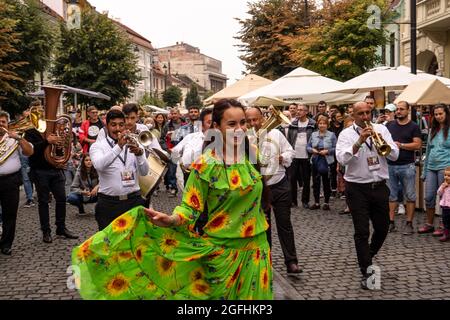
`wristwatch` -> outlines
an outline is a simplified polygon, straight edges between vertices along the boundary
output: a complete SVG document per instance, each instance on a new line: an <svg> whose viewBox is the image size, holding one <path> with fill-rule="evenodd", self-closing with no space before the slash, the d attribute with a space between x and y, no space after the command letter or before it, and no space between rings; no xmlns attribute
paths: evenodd
<svg viewBox="0 0 450 320"><path fill-rule="evenodd" d="M400 148L403 148L404 144L402 143L400 143Z"/></svg>

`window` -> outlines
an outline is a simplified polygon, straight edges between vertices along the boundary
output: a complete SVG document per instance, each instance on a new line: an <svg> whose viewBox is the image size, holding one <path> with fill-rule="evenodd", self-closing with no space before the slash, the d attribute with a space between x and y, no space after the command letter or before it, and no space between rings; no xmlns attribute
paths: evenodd
<svg viewBox="0 0 450 320"><path fill-rule="evenodd" d="M394 67L395 65L395 33L391 33L390 36L390 44L389 42L390 48L390 67Z"/></svg>

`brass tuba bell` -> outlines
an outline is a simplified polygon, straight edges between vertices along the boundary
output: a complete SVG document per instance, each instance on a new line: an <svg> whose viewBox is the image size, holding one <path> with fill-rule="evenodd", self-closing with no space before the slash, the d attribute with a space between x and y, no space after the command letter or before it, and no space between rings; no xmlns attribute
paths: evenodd
<svg viewBox="0 0 450 320"><path fill-rule="evenodd" d="M272 113L271 117L263 123L262 127L258 130L257 134L258 138L261 134L261 133L265 131L268 132L271 130L276 128L282 124L290 124L291 122L279 109L273 108L271 109Z"/></svg>

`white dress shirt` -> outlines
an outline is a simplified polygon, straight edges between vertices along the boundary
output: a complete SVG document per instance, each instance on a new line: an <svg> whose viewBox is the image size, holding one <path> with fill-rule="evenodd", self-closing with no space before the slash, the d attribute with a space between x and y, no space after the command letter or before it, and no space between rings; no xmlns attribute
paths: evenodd
<svg viewBox="0 0 450 320"><path fill-rule="evenodd" d="M104 138L96 141L90 148L90 156L94 167L97 171L99 176L99 193L111 196L123 196L140 190L138 182L138 176L143 176L147 175L149 168L147 160L145 156L145 152L140 156L136 156L127 149L126 145L122 148L118 145L108 135ZM125 171L129 171L133 172L135 179L134 185L128 186L123 186L121 174ZM125 164L121 161L125 159ZM110 142L113 146L112 148Z"/></svg>
<svg viewBox="0 0 450 320"><path fill-rule="evenodd" d="M181 159L181 163L185 168L189 168L192 163L202 154L202 149L204 140L204 136L203 132L195 132L190 134L189 134L179 143L172 149L171 158L173 163L177 163Z"/></svg>
<svg viewBox="0 0 450 320"><path fill-rule="evenodd" d="M260 141L260 146L262 161L265 163L264 159L268 159L268 166L261 167L261 174L264 176L271 176L266 182L268 186L273 185L281 181L286 174L286 168L289 168L295 155L295 151L282 133L277 128L269 131L267 135ZM280 154L283 158L282 164L279 163L279 158Z"/></svg>
<svg viewBox="0 0 450 320"><path fill-rule="evenodd" d="M18 172L21 168L21 165L18 148L20 148L20 145L8 158L4 163L0 165L0 176L3 176L11 174ZM5 139L12 145L14 141L15 140L9 137Z"/></svg>
<svg viewBox="0 0 450 320"><path fill-rule="evenodd" d="M353 154L353 145L356 143L360 136L359 132L364 130L355 124L353 125L343 130L339 136L336 147L336 156L337 160L340 164L345 166L345 172L344 179L349 182L358 183L367 183L376 182L389 179L388 166L386 158L393 161L396 161L399 155L399 148L393 141L390 133L384 125L380 124L372 124L375 131L380 134L391 148L391 153L386 157L379 156L374 145L372 145L370 136L362 145L356 154ZM380 169L373 171L369 170L369 165L367 159L371 157L378 157L380 165Z"/></svg>

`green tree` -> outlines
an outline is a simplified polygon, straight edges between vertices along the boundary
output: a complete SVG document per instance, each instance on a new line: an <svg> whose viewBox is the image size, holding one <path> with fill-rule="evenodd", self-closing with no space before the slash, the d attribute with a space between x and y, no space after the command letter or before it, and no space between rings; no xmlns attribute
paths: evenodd
<svg viewBox="0 0 450 320"><path fill-rule="evenodd" d="M0 100L5 99L4 96L8 94L21 94L14 86L12 82L15 81L24 81L17 74L15 70L26 63L22 61L11 61L8 57L12 54L17 53L17 49L15 49L15 45L20 41L18 33L13 31L18 21L10 18L12 14L13 10L12 6L3 0L0 0Z"/></svg>
<svg viewBox="0 0 450 320"><path fill-rule="evenodd" d="M52 73L58 83L89 90L101 92L111 97L111 101L81 97L79 102L93 104L101 108L105 108L123 101L131 95L133 87L141 80L136 56L131 42L124 31L120 30L106 15L90 10L82 13L80 29L68 30L64 24L61 25L61 41L58 47Z"/></svg>
<svg viewBox="0 0 450 320"><path fill-rule="evenodd" d="M186 107L195 106L201 107L202 106L202 102L200 97L198 93L197 86L196 84L192 83L189 91L186 96L185 103Z"/></svg>
<svg viewBox="0 0 450 320"><path fill-rule="evenodd" d="M316 14L316 18L311 27L300 31L300 35L284 37L284 43L292 49L290 59L301 66L337 80L345 81L363 73L377 64L380 60L376 53L379 46L386 44L387 38L383 28L369 28L368 21L370 14L366 11L369 5L376 5L381 8L382 13L386 11L387 5L385 0L342 0L336 3L325 2L323 8ZM390 12L382 16L382 21L390 20Z"/></svg>
<svg viewBox="0 0 450 320"><path fill-rule="evenodd" d="M139 105L151 105L159 107L164 107L164 101L161 100L156 96L152 94L150 94L146 92L143 97L139 100Z"/></svg>
<svg viewBox="0 0 450 320"><path fill-rule="evenodd" d="M304 4L304 0L264 0L254 3L248 3L249 9L247 13L251 16L245 20L237 19L241 25L241 29L236 39L240 40L243 44L239 45L240 51L244 53L240 58L243 60L248 70L251 72L273 80L282 76L295 69L295 65L290 58L291 48L283 43L281 36L290 36L295 37L305 25Z"/></svg>
<svg viewBox="0 0 450 320"><path fill-rule="evenodd" d="M170 107L176 106L176 104L180 103L182 100L182 93L181 89L175 86L171 86L167 88L167 89L163 94L163 101Z"/></svg>
<svg viewBox="0 0 450 320"><path fill-rule="evenodd" d="M8 56L1 60L3 64L16 64L14 71L19 79L11 79L10 85L15 89L6 94L6 100L3 104L4 108L13 114L17 113L27 107L30 100L25 94L36 89L34 78L36 74L44 72L49 66L55 39L55 32L49 22L44 18L40 2L36 0L2 0L0 1L10 7L9 19L16 21L11 34L17 34L20 40L14 43L14 50L9 52ZM17 62L25 62L18 65Z"/></svg>

